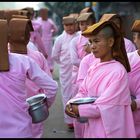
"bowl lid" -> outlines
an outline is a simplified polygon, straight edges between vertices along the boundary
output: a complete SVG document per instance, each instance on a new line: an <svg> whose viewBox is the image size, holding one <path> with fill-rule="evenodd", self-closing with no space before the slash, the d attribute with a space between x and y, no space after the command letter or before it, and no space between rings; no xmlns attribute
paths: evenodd
<svg viewBox="0 0 140 140"><path fill-rule="evenodd" d="M82 97L84 98L79 98L73 99L69 102L72 104L76 104L77 105L82 104L86 104L96 102L94 101L98 98L96 97Z"/></svg>

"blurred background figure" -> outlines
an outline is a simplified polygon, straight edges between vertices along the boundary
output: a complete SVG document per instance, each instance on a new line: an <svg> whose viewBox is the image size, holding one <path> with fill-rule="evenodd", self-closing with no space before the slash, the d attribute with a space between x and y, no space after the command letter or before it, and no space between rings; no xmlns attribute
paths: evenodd
<svg viewBox="0 0 140 140"><path fill-rule="evenodd" d="M53 37L55 34L56 32L57 34L58 29L56 25L53 21L52 19L48 18L48 9L46 8L41 8L39 11L39 17L37 18L37 22L41 24L42 32L42 40L45 46L45 50L48 56L48 62L50 69L51 72L53 72L54 67L54 63L51 57L52 51L53 41Z"/></svg>

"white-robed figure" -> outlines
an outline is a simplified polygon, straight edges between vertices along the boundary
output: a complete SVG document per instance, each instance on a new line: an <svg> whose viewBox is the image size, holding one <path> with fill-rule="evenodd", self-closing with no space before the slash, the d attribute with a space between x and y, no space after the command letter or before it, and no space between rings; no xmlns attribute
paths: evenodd
<svg viewBox="0 0 140 140"><path fill-rule="evenodd" d="M72 66L70 54L70 45L69 45L71 40L79 34L76 31L75 33L75 28L76 22L75 18L74 18L70 16L66 16L68 17L63 17L63 22L64 30L62 34L57 37L54 43L53 49L52 52L52 56L53 60L59 64L60 68L60 79L61 89L63 105L65 107L67 101L71 98L72 94ZM65 111L64 113L64 119L65 123L70 124L72 124L72 118L65 114Z"/></svg>

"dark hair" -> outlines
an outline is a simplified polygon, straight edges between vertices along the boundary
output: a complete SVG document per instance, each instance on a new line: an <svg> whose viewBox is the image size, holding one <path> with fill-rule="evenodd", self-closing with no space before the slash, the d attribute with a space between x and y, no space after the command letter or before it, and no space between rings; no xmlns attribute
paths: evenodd
<svg viewBox="0 0 140 140"><path fill-rule="evenodd" d="M108 26L104 27L101 31L101 33L102 31L105 38L115 37L114 29L110 26Z"/></svg>
<svg viewBox="0 0 140 140"><path fill-rule="evenodd" d="M90 20L91 18L93 24L94 23L96 22L95 14L93 13L89 16L88 20Z"/></svg>

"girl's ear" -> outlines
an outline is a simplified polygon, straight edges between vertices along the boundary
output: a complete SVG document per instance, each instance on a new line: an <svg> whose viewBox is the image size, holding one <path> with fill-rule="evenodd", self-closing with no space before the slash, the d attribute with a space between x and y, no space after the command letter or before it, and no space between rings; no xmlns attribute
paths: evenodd
<svg viewBox="0 0 140 140"><path fill-rule="evenodd" d="M111 36L108 40L108 46L111 47L114 45L114 38L112 37Z"/></svg>

